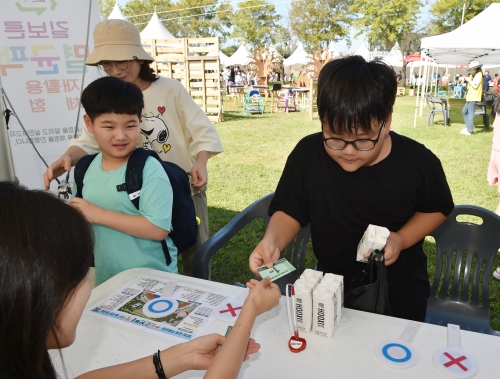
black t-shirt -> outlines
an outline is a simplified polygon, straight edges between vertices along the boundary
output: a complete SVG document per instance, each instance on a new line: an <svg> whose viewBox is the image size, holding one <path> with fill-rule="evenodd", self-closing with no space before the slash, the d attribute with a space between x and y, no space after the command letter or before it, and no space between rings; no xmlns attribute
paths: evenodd
<svg viewBox="0 0 500 379"><path fill-rule="evenodd" d="M294 218L303 227L310 223L313 251L318 260L318 270L342 275L347 289L353 275L367 264L356 261L358 243L369 224L386 227L391 231L397 231L417 212L427 213L440 212L447 216L454 208L452 197L439 159L423 145L391 131L392 146L389 155L377 164L361 168L354 172L347 172L326 153L321 133L310 135L301 140L289 156L269 209L270 215L279 210ZM402 251L397 261L388 267L389 292L391 302L418 300L425 301L429 295L429 284L426 265L426 258L421 241L413 246Z"/></svg>

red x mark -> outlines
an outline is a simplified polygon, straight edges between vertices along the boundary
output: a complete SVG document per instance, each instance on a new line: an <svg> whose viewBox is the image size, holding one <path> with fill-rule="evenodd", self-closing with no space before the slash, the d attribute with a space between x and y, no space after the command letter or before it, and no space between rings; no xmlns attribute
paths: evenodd
<svg viewBox="0 0 500 379"><path fill-rule="evenodd" d="M231 312L231 314L234 318L237 314L234 311L242 309L242 306L234 308L233 308L231 304L227 303L229 304L225 304L228 306L228 309L219 312L222 313L220 314L227 312Z"/></svg>
<svg viewBox="0 0 500 379"><path fill-rule="evenodd" d="M466 357L464 356L460 356L462 357L455 358L448 353L449 352L444 352L444 355L451 360L443 365L446 367L449 367L455 364L460 367L463 371L468 371L468 370L465 366L460 363L461 361L466 360Z"/></svg>

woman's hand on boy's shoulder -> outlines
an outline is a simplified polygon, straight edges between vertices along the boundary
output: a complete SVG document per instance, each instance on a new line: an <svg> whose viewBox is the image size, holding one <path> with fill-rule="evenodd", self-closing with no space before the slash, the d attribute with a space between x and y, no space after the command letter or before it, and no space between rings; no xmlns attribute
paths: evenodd
<svg viewBox="0 0 500 379"><path fill-rule="evenodd" d="M88 201L81 198L72 198L70 201L70 205L77 209L82 213L89 223L97 224L100 216L103 210L102 208Z"/></svg>

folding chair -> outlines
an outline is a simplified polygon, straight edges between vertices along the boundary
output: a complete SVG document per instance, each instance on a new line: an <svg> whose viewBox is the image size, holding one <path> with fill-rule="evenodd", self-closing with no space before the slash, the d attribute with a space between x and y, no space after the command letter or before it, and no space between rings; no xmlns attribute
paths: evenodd
<svg viewBox="0 0 500 379"><path fill-rule="evenodd" d="M429 111L427 122L427 126L432 123L433 123L434 119L434 115L437 113L442 113L444 118L444 126L446 126L449 121L449 110L448 105L446 100L438 98L429 93L426 93L425 97Z"/></svg>
<svg viewBox="0 0 500 379"><path fill-rule="evenodd" d="M246 93L245 99L244 102L244 108L243 112L246 116L250 113L257 113L264 114L264 107L263 102L260 95L260 92L256 90L252 90L252 91Z"/></svg>
<svg viewBox="0 0 500 379"><path fill-rule="evenodd" d="M291 110L295 111L297 110L295 96L294 92L290 90L284 90L279 92L278 93L277 98L276 109L275 110L277 114L281 108L284 112L287 113Z"/></svg>
<svg viewBox="0 0 500 379"><path fill-rule="evenodd" d="M483 118L483 123L487 131L488 129L489 131L489 114L487 113L486 104L483 102L476 102L476 106L474 114L474 116L482 116Z"/></svg>
<svg viewBox="0 0 500 379"><path fill-rule="evenodd" d="M473 205L458 205L447 218L431 235L435 238L437 251L436 264L436 269L427 306L426 322L433 324L445 326L449 323L460 325L461 329L500 336L500 333L493 331L490 324L489 289L493 260L500 247L500 216L488 210ZM481 224L456 220L458 216L475 216L482 220Z"/></svg>

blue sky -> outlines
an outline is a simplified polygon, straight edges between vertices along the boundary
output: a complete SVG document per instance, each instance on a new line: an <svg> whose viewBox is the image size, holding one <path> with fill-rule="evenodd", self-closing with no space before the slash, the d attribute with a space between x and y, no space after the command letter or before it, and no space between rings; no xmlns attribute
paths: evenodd
<svg viewBox="0 0 500 379"><path fill-rule="evenodd" d="M351 47L348 49L345 41L340 41L336 43L336 47L339 52L343 52L350 51L354 52L362 45L364 41L363 36L361 36L356 39L354 37L356 30L351 30L350 34L351 38ZM268 0L269 3L275 4L277 14L281 14L283 18L281 23L286 26L289 11L291 4L292 0ZM421 20L427 20L430 16L429 12L430 4L434 3L436 0L430 0L428 6L423 0L424 5L421 9ZM126 4L128 0L118 0L118 4L122 6ZM242 0L231 0L232 3L236 3ZM228 43L232 43L231 39Z"/></svg>

